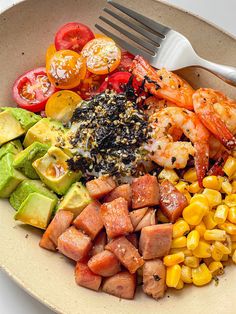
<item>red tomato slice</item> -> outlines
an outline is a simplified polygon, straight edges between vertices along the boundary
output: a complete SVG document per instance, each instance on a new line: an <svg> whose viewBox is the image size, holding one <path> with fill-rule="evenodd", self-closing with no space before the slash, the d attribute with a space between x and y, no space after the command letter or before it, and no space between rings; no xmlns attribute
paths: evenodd
<svg viewBox="0 0 236 314"><path fill-rule="evenodd" d="M62 26L57 32L55 36L55 46L57 50L72 50L78 52L80 52L86 43L95 38L94 34L93 33L90 28L85 25L81 23L74 22L72 23L68 23Z"/></svg>
<svg viewBox="0 0 236 314"><path fill-rule="evenodd" d="M36 69L29 71L19 77L15 82L13 86L13 98L18 105L22 108L34 112L38 112L44 109L46 103L48 99L56 90L56 89L50 82L47 76L46 72L46 68L41 67Z"/></svg>
<svg viewBox="0 0 236 314"><path fill-rule="evenodd" d="M97 94L99 89L101 85L104 81L107 76L108 75L97 75L92 73L87 70L86 74L85 79L83 79L78 87L74 89L78 92L78 93L84 100L88 99L93 96Z"/></svg>
<svg viewBox="0 0 236 314"><path fill-rule="evenodd" d="M103 82L99 89L99 92L102 92L106 90L107 89L113 90L118 93L121 93L125 91L125 86L128 82L131 76L131 73L125 72L117 72L109 76L107 80Z"/></svg>
<svg viewBox="0 0 236 314"><path fill-rule="evenodd" d="M134 57L135 56L130 53L124 50L124 51L121 52L121 60L119 65L116 70L118 72L128 72L130 71L132 62L134 58Z"/></svg>

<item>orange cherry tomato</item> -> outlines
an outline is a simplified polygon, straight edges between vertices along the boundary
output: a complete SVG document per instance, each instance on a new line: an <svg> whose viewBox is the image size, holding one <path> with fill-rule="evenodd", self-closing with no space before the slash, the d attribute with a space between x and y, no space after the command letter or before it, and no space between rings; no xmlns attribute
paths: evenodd
<svg viewBox="0 0 236 314"><path fill-rule="evenodd" d="M91 72L99 75L103 74L107 74L115 70L118 66L120 62L121 58L121 50L117 47L115 42L111 38L105 37L96 38L90 41L86 44L82 50L82 54L86 59L87 69Z"/></svg>
<svg viewBox="0 0 236 314"><path fill-rule="evenodd" d="M46 64L48 63L51 58L55 53L57 51L55 45L53 44L51 44L48 48L46 52Z"/></svg>
<svg viewBox="0 0 236 314"><path fill-rule="evenodd" d="M98 33L97 33L93 35L96 37L94 38L105 38L103 37L108 38L110 38L106 36L106 35Z"/></svg>
<svg viewBox="0 0 236 314"><path fill-rule="evenodd" d="M60 50L55 53L48 61L46 65L47 74L49 79L52 84L61 89L70 89L75 87L79 85L80 81L85 78L86 72L86 64L84 59L82 55L70 50Z"/></svg>

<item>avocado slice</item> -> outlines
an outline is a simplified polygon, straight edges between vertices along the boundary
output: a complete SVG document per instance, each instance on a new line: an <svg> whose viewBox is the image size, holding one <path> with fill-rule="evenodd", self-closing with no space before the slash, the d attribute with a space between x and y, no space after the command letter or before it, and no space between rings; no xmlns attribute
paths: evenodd
<svg viewBox="0 0 236 314"><path fill-rule="evenodd" d="M54 193L47 189L41 181L37 180L32 180L26 179L18 185L17 189L12 193L9 200L11 205L14 209L19 210L19 209L21 205L24 201L30 194L35 192L39 194L41 194L53 200L55 204L55 206L58 202L58 198Z"/></svg>
<svg viewBox="0 0 236 314"><path fill-rule="evenodd" d="M1 111L2 110L6 111L12 114L17 121L21 124L22 128L26 131L30 128L40 120L42 119L41 116L24 109L11 107L1 107Z"/></svg>
<svg viewBox="0 0 236 314"><path fill-rule="evenodd" d="M23 148L22 147L20 140L16 140L12 141L3 145L0 149L0 159L7 154L10 153L14 155L15 155L21 151L22 151Z"/></svg>
<svg viewBox="0 0 236 314"><path fill-rule="evenodd" d="M92 200L87 189L86 188L82 183L78 182L75 182L70 188L60 203L58 207L58 210L67 210L73 212L75 217L79 215L81 212Z"/></svg>
<svg viewBox="0 0 236 314"><path fill-rule="evenodd" d="M13 165L16 169L20 171L28 177L32 179L37 179L39 178L35 170L32 165L33 162L37 159L45 155L48 150L49 146L38 142L35 142L29 146L24 150L17 154L13 163Z"/></svg>
<svg viewBox="0 0 236 314"><path fill-rule="evenodd" d="M19 220L24 223L28 224L41 229L46 229L47 225L48 225L52 215L55 204L52 199L38 193L32 193L28 195L28 196L21 205L19 209L14 216L15 220Z"/></svg>
<svg viewBox="0 0 236 314"><path fill-rule="evenodd" d="M20 182L21 182L26 178L20 172L14 169L13 165L14 155L9 153L7 154L1 158L0 163L0 198L8 198L12 192L13 192Z"/></svg>
<svg viewBox="0 0 236 314"><path fill-rule="evenodd" d="M25 133L25 131L22 127L21 125L14 117L11 113L7 111L2 111L4 112L0 112L0 146L10 141L19 137Z"/></svg>
<svg viewBox="0 0 236 314"><path fill-rule="evenodd" d="M33 162L33 166L38 174L41 180L57 194L64 195L67 191L71 185L71 184L80 179L81 175L81 172L74 172L70 171L66 162L70 157L66 154L59 148L52 146L44 156L40 158Z"/></svg>

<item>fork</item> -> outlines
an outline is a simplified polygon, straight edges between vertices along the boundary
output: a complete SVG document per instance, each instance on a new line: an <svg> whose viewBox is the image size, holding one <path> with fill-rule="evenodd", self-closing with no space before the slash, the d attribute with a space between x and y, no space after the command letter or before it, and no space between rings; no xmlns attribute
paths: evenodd
<svg viewBox="0 0 236 314"><path fill-rule="evenodd" d="M150 64L156 68L160 68L165 67L171 71L177 70L188 67L198 67L206 69L220 78L229 84L236 86L236 68L231 66L222 65L205 60L197 55L188 39L178 32L130 9L112 0L106 1L111 5L131 18L131 20L116 13L105 7L103 11L123 24L134 30L137 34L132 33L103 16L98 17L104 22L134 42L138 47L123 39L114 34L100 25L96 24L95 27L108 36L112 38L123 48L135 55L142 55ZM141 37L137 35L143 35Z"/></svg>

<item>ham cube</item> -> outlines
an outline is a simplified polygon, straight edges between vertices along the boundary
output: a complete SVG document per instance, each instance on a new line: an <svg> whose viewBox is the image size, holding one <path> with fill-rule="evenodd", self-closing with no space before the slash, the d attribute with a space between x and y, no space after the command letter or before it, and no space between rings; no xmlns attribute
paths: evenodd
<svg viewBox="0 0 236 314"><path fill-rule="evenodd" d="M134 228L134 230L145 215L148 210L148 207L143 207L145 208L139 208L141 209L134 210L131 212L130 213L130 217L132 224Z"/></svg>
<svg viewBox="0 0 236 314"><path fill-rule="evenodd" d="M148 174L145 175L134 179L131 186L132 190L132 208L135 209L146 207L155 206L159 204L159 185L156 177Z"/></svg>
<svg viewBox="0 0 236 314"><path fill-rule="evenodd" d="M111 192L102 200L105 202L110 202L120 197L122 197L128 202L128 206L131 207L132 197L132 193L130 184L124 184L117 187Z"/></svg>
<svg viewBox="0 0 236 314"><path fill-rule="evenodd" d="M166 287L166 269L163 263L160 259L154 259L156 260L145 261L143 268L143 290L146 294L151 296L155 299L158 299L163 297L165 293Z"/></svg>
<svg viewBox="0 0 236 314"><path fill-rule="evenodd" d="M89 193L92 198L99 199L103 197L109 193L114 189L116 188L116 184L114 180L111 177L107 176L101 176L100 178L92 180L86 183L86 188L88 189Z"/></svg>
<svg viewBox="0 0 236 314"><path fill-rule="evenodd" d="M170 250L171 246L172 236L172 224L171 224L165 223L167 224L161 224L152 226L144 227L141 231L141 233L139 243L139 249L144 259L148 259L146 260L162 257L168 254Z"/></svg>
<svg viewBox="0 0 236 314"><path fill-rule="evenodd" d="M76 283L80 286L97 291L98 291L102 281L102 277L93 273L86 264L79 262L77 262L75 270L75 277Z"/></svg>
<svg viewBox="0 0 236 314"><path fill-rule="evenodd" d="M126 236L126 237L128 241L130 241L135 248L138 248L138 241L137 234L133 233L130 234Z"/></svg>
<svg viewBox="0 0 236 314"><path fill-rule="evenodd" d="M156 223L156 217L155 210L151 208L150 207L142 219L136 227L135 230L135 232L139 231L143 228L147 226L155 225Z"/></svg>
<svg viewBox="0 0 236 314"><path fill-rule="evenodd" d="M39 244L41 247L49 250L56 251L56 250L58 243L58 239L61 234L70 226L72 222L74 217L73 213L69 211L65 211L61 210L62 211L58 211L44 233L42 238Z"/></svg>
<svg viewBox="0 0 236 314"><path fill-rule="evenodd" d="M170 222L174 223L181 215L183 210L188 204L188 202L186 198L181 192L177 190L173 184L170 181L166 180L161 183L160 188L160 206L161 210L165 216L169 219Z"/></svg>
<svg viewBox="0 0 236 314"><path fill-rule="evenodd" d="M118 260L115 255L111 252L107 250L105 250L102 252L97 254L91 258L88 262L88 266L92 272L101 276L105 277L109 277L114 275L120 271L120 264Z"/></svg>
<svg viewBox="0 0 236 314"><path fill-rule="evenodd" d="M100 214L104 224L107 234L109 238L113 238L118 236L127 234L131 232L133 232L133 228L129 214L128 207L128 203L125 199L120 197L111 202L102 204L100 210Z"/></svg>
<svg viewBox="0 0 236 314"><path fill-rule="evenodd" d="M124 266L128 269L130 273L135 273L138 268L142 266L144 262L138 251L126 237L122 236L111 241L106 245L106 249L114 253L123 266Z"/></svg>
<svg viewBox="0 0 236 314"><path fill-rule="evenodd" d="M103 291L107 293L115 296L119 298L128 299L133 299L134 297L135 290L136 286L136 278L135 274L131 274L127 271L123 271L111 277L105 279L102 288Z"/></svg>
<svg viewBox="0 0 236 314"><path fill-rule="evenodd" d="M105 246L107 243L107 238L106 233L105 231L101 231L95 239L93 243L93 247L90 253L91 253L91 256L93 256L103 251L104 251L105 247Z"/></svg>
<svg viewBox="0 0 236 314"><path fill-rule="evenodd" d="M59 237L58 242L58 249L61 253L75 261L80 261L84 259L88 254L90 250L92 247L92 242L90 238L86 235L74 227L71 227L68 229Z"/></svg>
<svg viewBox="0 0 236 314"><path fill-rule="evenodd" d="M102 229L103 227L103 223L100 217L99 211L101 206L99 202L95 201L94 201L87 205L84 209L76 218L73 223L76 227L76 228L81 230L83 231L93 240Z"/></svg>

